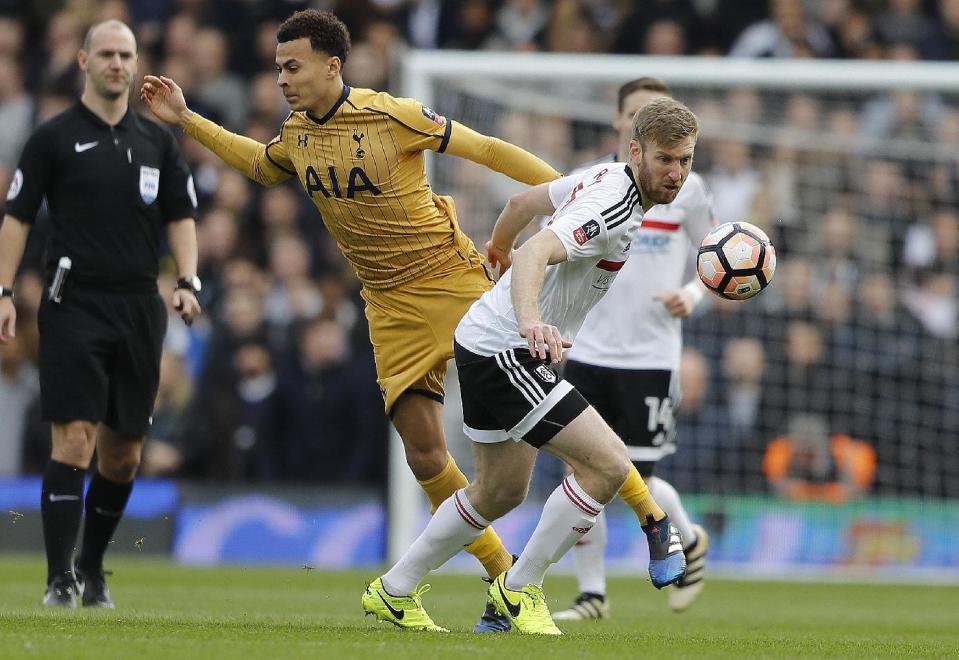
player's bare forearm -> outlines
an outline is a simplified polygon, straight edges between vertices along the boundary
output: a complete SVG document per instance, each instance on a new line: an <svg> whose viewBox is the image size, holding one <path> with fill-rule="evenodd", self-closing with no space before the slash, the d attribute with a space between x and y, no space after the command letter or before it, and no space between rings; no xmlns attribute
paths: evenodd
<svg viewBox="0 0 959 660"><path fill-rule="evenodd" d="M538 299L542 289L547 258L545 251L532 248L528 243L515 252L513 260L513 270L511 288L511 296L518 325L521 331L540 320L540 313Z"/></svg>
<svg viewBox="0 0 959 660"><path fill-rule="evenodd" d="M544 229L528 240L514 253L511 295L517 321L520 328L540 320L539 296L542 289L546 266L567 260L565 249L558 237L552 231Z"/></svg>
<svg viewBox="0 0 959 660"><path fill-rule="evenodd" d="M189 277L197 274L198 262L198 255L196 225L193 218L185 218L167 223L167 235L171 254L176 264L179 277Z"/></svg>
<svg viewBox="0 0 959 660"><path fill-rule="evenodd" d="M572 344L563 338L557 326L542 322L539 306L539 298L543 285L547 266L567 260L564 246L552 231L543 230L523 245L515 254L511 296L520 335L526 338L531 355L557 363L562 359L564 348L569 348Z"/></svg>
<svg viewBox="0 0 959 660"><path fill-rule="evenodd" d="M171 253L177 265L178 274L182 278L196 275L198 262L196 229L194 220L190 218L185 218L168 223L167 232ZM187 325L191 325L194 319L200 314L201 309L194 290L176 288L171 299L171 304Z"/></svg>
<svg viewBox="0 0 959 660"><path fill-rule="evenodd" d="M537 216L552 214L555 209L549 197L548 184L540 184L512 196L497 220L492 231L491 243L496 247L507 251L512 248L520 232Z"/></svg>
<svg viewBox="0 0 959 660"><path fill-rule="evenodd" d="M6 214L0 227L0 286L12 289L14 279L22 257L31 225L22 222L13 216ZM9 341L16 335L16 309L10 297L4 296L0 298L0 345Z"/></svg>
<svg viewBox="0 0 959 660"><path fill-rule="evenodd" d="M543 160L521 148L493 137L483 135L457 122L454 128L450 142L445 153L476 162L518 181L531 185L547 183L561 177L560 173Z"/></svg>
<svg viewBox="0 0 959 660"><path fill-rule="evenodd" d="M30 230L30 225L21 221L13 216L6 214L0 227L0 286L7 288L12 288L16 274L20 264Z"/></svg>

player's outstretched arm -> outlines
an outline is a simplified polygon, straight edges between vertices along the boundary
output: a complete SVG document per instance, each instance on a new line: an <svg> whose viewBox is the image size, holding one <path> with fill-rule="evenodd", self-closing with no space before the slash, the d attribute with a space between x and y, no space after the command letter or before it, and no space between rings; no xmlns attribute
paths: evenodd
<svg viewBox="0 0 959 660"><path fill-rule="evenodd" d="M471 160L528 185L535 185L548 182L561 177L560 173L543 160L521 148L496 138L481 134L457 122L450 133L450 141L444 153Z"/></svg>
<svg viewBox="0 0 959 660"><path fill-rule="evenodd" d="M274 185L288 179L295 174L292 164L282 156L282 147L276 148L277 154L267 154L267 146L254 140L231 132L191 111L186 104L182 90L172 79L161 76L146 75L141 90L141 98L153 114L162 122L178 126L232 167L246 176L264 185Z"/></svg>
<svg viewBox="0 0 959 660"><path fill-rule="evenodd" d="M571 342L564 340L555 326L542 322L539 306L539 298L543 285L546 266L567 260L566 250L559 238L550 230L542 230L523 244L514 254L511 295L520 335L527 338L531 356L547 359L547 353L551 362L557 363L562 359L563 349L571 347Z"/></svg>
<svg viewBox="0 0 959 660"><path fill-rule="evenodd" d="M512 196L495 223L490 240L486 244L487 257L490 264L501 275L510 268L512 249L519 234L537 216L551 215L555 209L550 198L548 184L540 184Z"/></svg>

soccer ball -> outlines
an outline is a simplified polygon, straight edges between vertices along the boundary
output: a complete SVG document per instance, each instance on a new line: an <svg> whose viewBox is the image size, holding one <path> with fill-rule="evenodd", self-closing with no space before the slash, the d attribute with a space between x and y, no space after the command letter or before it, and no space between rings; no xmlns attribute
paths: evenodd
<svg viewBox="0 0 959 660"><path fill-rule="evenodd" d="M754 225L744 222L732 222L720 225L711 231L703 240L698 252L697 267L700 278L707 288L718 295L731 300L744 300L754 296L767 287L773 276L776 266L776 255L774 247L765 233Z"/></svg>

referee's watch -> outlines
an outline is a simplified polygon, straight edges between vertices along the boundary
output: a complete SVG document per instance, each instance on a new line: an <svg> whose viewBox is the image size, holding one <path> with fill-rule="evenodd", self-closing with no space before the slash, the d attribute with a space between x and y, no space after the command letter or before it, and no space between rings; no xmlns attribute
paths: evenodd
<svg viewBox="0 0 959 660"><path fill-rule="evenodd" d="M200 292L202 288L202 284L200 278L195 275L184 277L177 280L175 289L185 289L190 290L194 295Z"/></svg>
<svg viewBox="0 0 959 660"><path fill-rule="evenodd" d="M14 298L14 293L13 289L7 288L0 285L0 298L4 297L8 297L12 299Z"/></svg>

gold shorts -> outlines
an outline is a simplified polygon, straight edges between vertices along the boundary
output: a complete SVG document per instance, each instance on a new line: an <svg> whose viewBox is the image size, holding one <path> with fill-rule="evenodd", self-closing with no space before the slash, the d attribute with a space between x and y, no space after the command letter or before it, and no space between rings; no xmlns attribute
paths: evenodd
<svg viewBox="0 0 959 660"><path fill-rule="evenodd" d="M493 285L479 254L473 249L466 260L458 256L447 266L422 278L385 290L363 289L362 295L366 303L366 312L374 354L378 381L388 416L397 399L409 389L442 402L445 391L444 382L448 361L453 355L453 335L457 324L472 304Z"/></svg>

